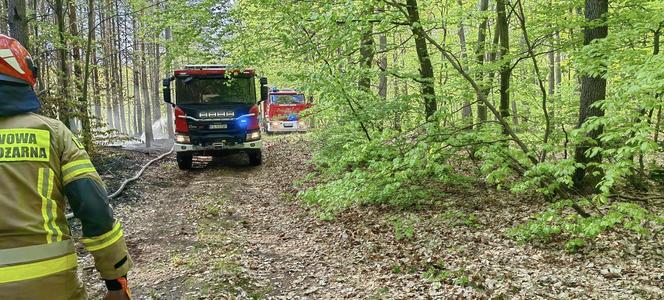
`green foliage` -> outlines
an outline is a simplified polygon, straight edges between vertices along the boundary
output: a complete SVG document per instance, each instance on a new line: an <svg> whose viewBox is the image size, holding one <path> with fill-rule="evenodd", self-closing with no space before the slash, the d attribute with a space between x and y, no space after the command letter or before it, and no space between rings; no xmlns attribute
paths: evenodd
<svg viewBox="0 0 664 300"><path fill-rule="evenodd" d="M606 231L613 229L618 225L637 234L644 235L648 234L645 224L649 222L657 222L657 218L641 206L632 203L618 202L611 204L606 213L600 215L584 218L575 213L569 213L566 209L572 205L571 199L554 203L545 211L536 215L535 219L519 225L509 230L507 235L520 242L529 242L533 241L546 242L552 241L556 238L561 238L565 241L565 249L572 252L577 251ZM585 206L591 206L590 202L586 200Z"/></svg>
<svg viewBox="0 0 664 300"><path fill-rule="evenodd" d="M428 266L426 270L422 275L425 280L431 282L440 282L462 286L469 286L471 283L469 278L466 272L463 268L455 270L451 270L447 269L443 260L439 260L434 264Z"/></svg>
<svg viewBox="0 0 664 300"><path fill-rule="evenodd" d="M474 228L476 228L480 226L477 221L476 215L471 213L469 214L459 210L449 209L433 218L436 224L440 223L447 224L453 226L464 226Z"/></svg>
<svg viewBox="0 0 664 300"><path fill-rule="evenodd" d="M419 220L416 216L412 215L405 218L396 217L392 220L392 224L394 229L394 235L396 240L412 240L415 235L415 226Z"/></svg>
<svg viewBox="0 0 664 300"><path fill-rule="evenodd" d="M319 205L324 209L332 212L340 210L354 204L380 204L385 203L404 207L431 202L437 199L436 187L446 184L465 184L469 180L464 176L459 174L450 164L449 159L453 151L445 144L430 140L414 142L393 137L387 132L371 141L367 141L356 135L354 139L332 132L325 134L318 144L324 145L316 157L317 166L321 172L318 185L302 193L302 198L309 202ZM420 135L414 135L412 139L420 139Z"/></svg>

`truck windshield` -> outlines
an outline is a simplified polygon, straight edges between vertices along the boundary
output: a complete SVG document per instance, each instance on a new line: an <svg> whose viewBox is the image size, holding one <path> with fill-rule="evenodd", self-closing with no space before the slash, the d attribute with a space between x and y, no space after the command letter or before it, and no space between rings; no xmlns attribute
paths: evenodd
<svg viewBox="0 0 664 300"><path fill-rule="evenodd" d="M208 104L231 103L243 103L252 104L256 102L256 93L253 78L244 78L240 77L231 79L227 78L201 78L189 77L187 78L177 78L176 83L176 102L179 104Z"/></svg>
<svg viewBox="0 0 664 300"><path fill-rule="evenodd" d="M305 103L305 99L303 94L297 94L295 95L271 95L271 100L270 98L271 103L276 104L285 104L283 105L290 104L303 104Z"/></svg>

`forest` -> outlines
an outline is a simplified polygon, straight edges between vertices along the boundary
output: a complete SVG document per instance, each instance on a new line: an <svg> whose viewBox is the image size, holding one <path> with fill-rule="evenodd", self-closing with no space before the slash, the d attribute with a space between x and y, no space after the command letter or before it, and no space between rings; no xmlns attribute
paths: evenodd
<svg viewBox="0 0 664 300"><path fill-rule="evenodd" d="M267 158L293 161L275 170L295 179L268 183L303 207L313 222L353 222L376 213L387 213L384 224L396 243L421 244L423 234L441 226L463 227L465 232L492 223L491 209L507 216L495 232L516 247L547 249L575 257L575 264L584 265L616 241L631 240L650 271L647 279L635 279L642 274L636 268L626 295L601 289L565 294L569 297L661 298L664 213L662 115L664 87L664 54L660 52L664 27L664 2L657 0L348 0L344 1L204 0L6 0L0 2L0 33L11 35L28 48L40 70L36 90L43 105L41 114L59 119L77 134L91 153L105 153L104 147L140 140L149 149L155 140L174 139L173 109L162 101L162 80L186 64L224 64L253 69L273 85L294 88L313 96L314 104L308 113L314 128L300 138L312 154L304 160L289 158L288 151ZM556 293L532 294L507 288L499 293L486 292L497 287L470 273L472 267L449 270L432 257L425 263L385 267L394 275L416 273L427 282L476 290L473 294L454 294L463 298L531 296L567 298ZM389 292L371 288L371 294L350 294L349 298L401 298L390 284ZM294 136L270 137L278 150ZM444 216L458 225L429 221L430 216ZM252 286L254 293L247 297L261 298L264 291ZM601 275L609 279L617 273L610 267ZM234 296L239 288L221 284Z"/></svg>

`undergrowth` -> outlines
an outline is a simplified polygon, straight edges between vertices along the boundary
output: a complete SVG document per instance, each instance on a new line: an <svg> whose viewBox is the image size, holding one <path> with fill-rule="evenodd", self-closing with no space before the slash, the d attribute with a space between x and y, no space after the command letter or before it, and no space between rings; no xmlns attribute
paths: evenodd
<svg viewBox="0 0 664 300"><path fill-rule="evenodd" d="M564 194L560 191L573 191L573 177L577 169L586 167L568 156L556 157L553 153L566 153L570 149L551 145L540 145L542 153L550 153L547 159L541 159L541 153L527 153L512 144L497 126L488 125L471 130L425 124L408 132L400 132L386 129L373 135L370 140L361 135L354 124L340 124L330 129L314 133L315 157L315 173L307 176L302 184L309 187L298 194L299 198L317 207L321 219L332 219L339 212L351 206L384 205L401 208L438 207L445 202L446 189L473 190L481 186L518 193L534 193L552 200ZM597 186L598 193L589 200L577 199L556 202L551 207L535 216L534 220L520 225L511 230L509 235L520 242L549 241L555 238L564 239L566 250L576 251L584 247L602 233L620 224L627 229L642 235L648 234L649 228L643 224L656 218L639 204L620 202L607 205L609 197L629 184L630 179L640 175L634 167L635 157L655 150L640 131L643 124L637 123L628 128L633 137L623 144L605 144L603 148L591 147L588 151L589 156L602 155L603 161L593 166L602 177ZM407 223L394 223L397 239L410 239ZM583 217L569 208L574 205L594 210L591 217ZM621 132L607 129L601 137L608 142L617 139ZM591 126L573 132L570 138L576 143L584 131L596 128ZM603 119L604 126L619 124L624 119ZM468 219L465 226L474 226L475 220ZM350 134L338 134L343 129Z"/></svg>
<svg viewBox="0 0 664 300"><path fill-rule="evenodd" d="M648 228L650 223L662 224L663 218L652 213L635 203L617 202L609 205L606 212L588 217L582 217L570 209L573 202L569 200L553 203L544 211L538 214L531 220L508 230L507 235L519 242L548 242L558 239L562 239L566 250L570 252L577 252L592 242L605 232L621 227L637 234L646 236L650 234ZM584 207L589 207L593 205L590 200L581 202Z"/></svg>

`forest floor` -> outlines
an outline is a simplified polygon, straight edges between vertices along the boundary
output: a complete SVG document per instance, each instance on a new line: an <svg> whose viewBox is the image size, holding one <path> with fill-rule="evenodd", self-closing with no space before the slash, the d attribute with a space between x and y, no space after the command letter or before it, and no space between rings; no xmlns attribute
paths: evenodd
<svg viewBox="0 0 664 300"><path fill-rule="evenodd" d="M536 245L521 245L506 237L506 231L544 208L547 203L534 197L518 196L485 188L447 191L435 207L408 210L374 206L349 209L331 220L319 219L315 208L296 200L293 184L312 170L310 163L311 155L305 135L269 137L264 148L264 165L250 168L242 155L195 162L195 169L187 172L178 170L173 155L151 166L142 179L131 185L121 197L112 201L117 217L122 221L135 266L128 276L136 299L464 299L470 298L539 299L664 299L664 236L659 232L646 237L620 232L605 234L587 250L570 255L560 244ZM111 192L121 180L157 154L106 148L96 160ZM81 273L92 299L100 299L104 288L95 271L90 254L81 252Z"/></svg>

